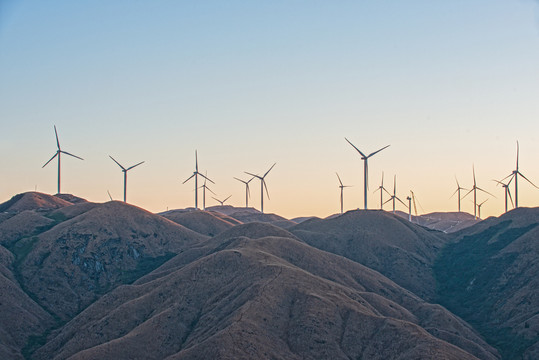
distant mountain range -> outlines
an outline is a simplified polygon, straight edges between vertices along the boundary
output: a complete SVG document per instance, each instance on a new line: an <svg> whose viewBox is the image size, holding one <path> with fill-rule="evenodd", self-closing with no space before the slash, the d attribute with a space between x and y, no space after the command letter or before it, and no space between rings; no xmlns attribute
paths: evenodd
<svg viewBox="0 0 539 360"><path fill-rule="evenodd" d="M34 192L16 195L0 207L0 358L11 359L334 359L539 359L538 232L539 208L520 208L499 217L476 222L468 213L427 214L408 222L406 217L383 211L352 211L323 219L309 218L286 219L274 214L263 214L254 209L217 206L203 210L181 209L155 214L122 202L92 203L72 195L50 195Z"/></svg>

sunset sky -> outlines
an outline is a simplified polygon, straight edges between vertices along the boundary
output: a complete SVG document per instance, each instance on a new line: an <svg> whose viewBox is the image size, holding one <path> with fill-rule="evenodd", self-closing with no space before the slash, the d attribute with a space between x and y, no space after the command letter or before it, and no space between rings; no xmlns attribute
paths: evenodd
<svg viewBox="0 0 539 360"><path fill-rule="evenodd" d="M0 203L26 190L56 194L56 160L42 170L42 166L56 151L53 125L57 126L62 149L85 159L62 157L62 190L95 202L108 201L107 189L115 199L122 199L123 175L109 154L126 167L146 161L128 174L128 202L154 212L194 206L193 182L181 185L194 171L194 151L198 150L200 171L216 182L210 188L231 205L244 206L244 186L232 177L248 178L244 171L263 174L274 162L278 163L267 178L271 200L265 200L263 209L289 218L314 215L324 217L340 211L337 171L345 184L345 209L363 208L363 164L358 153L344 140L344 136L368 154L386 145L392 145L369 160L369 208L379 208L379 193L373 194L384 170L386 189L393 191L393 175L397 174L397 194L404 202L411 188L425 211L456 211L457 198L448 199L456 188L455 175L463 187L471 188L474 163L479 186L497 196L479 195L480 201L490 198L481 209L483 217L502 214L504 205L503 190L491 180L506 177L515 167L517 139L520 143L520 171L539 187L539 2L533 0L417 1L31 1L0 0ZM519 181L520 206L539 206L539 191L524 181ZM260 207L260 183L253 179L250 206ZM472 195L463 200L463 210L473 214ZM209 197L207 206L218 204Z"/></svg>

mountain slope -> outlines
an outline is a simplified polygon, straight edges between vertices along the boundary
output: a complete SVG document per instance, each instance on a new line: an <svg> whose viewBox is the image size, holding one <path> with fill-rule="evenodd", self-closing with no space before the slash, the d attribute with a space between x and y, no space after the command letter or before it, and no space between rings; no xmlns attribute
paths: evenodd
<svg viewBox="0 0 539 360"><path fill-rule="evenodd" d="M249 359L258 358L303 359L336 358L403 359L408 358L443 359L471 359L475 356L484 359L497 359L496 352L485 343L463 322L439 306L429 304L374 271L344 258L315 249L291 237L265 237L254 239L236 233L227 238L222 232L219 239L209 239L206 244L208 252L185 261L181 259L186 253L180 254L162 266L170 268L163 273L160 268L131 285L120 286L102 297L49 337L47 343L34 354L37 359L131 358L208 359ZM250 224L243 228L249 233L261 233L255 227L262 224Z"/></svg>
<svg viewBox="0 0 539 360"><path fill-rule="evenodd" d="M431 268L437 254L445 242L442 237L435 232L429 231L385 211L360 211L350 211L340 216L328 219L318 219L308 220L288 229L295 235L310 245L320 249L344 256L378 271L405 288L426 299L433 299L435 295L435 281Z"/></svg>
<svg viewBox="0 0 539 360"><path fill-rule="evenodd" d="M539 359L539 279L539 208L519 208L497 218L490 218L472 227L455 234L455 242L444 249L438 258L434 267L439 286L438 292L441 303L479 329L491 343L499 347L505 358Z"/></svg>

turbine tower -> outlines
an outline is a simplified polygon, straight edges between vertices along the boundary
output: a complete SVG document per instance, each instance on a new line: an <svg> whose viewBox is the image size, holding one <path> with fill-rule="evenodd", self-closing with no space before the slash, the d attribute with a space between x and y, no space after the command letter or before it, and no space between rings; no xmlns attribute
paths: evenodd
<svg viewBox="0 0 539 360"><path fill-rule="evenodd" d="M458 212L461 212L461 190L467 190L467 189L460 187L459 183L455 175L455 179L457 184L457 188L453 194L452 194L450 198L452 198L456 193L458 197Z"/></svg>
<svg viewBox="0 0 539 360"><path fill-rule="evenodd" d="M212 194L216 195L206 184L207 177L206 178L205 176L203 185L200 188L204 189L203 190L203 210L206 210L205 205L205 193L206 189L212 193ZM207 175L207 173L206 172L206 177Z"/></svg>
<svg viewBox="0 0 539 360"><path fill-rule="evenodd" d="M509 188L509 184L506 184L502 182L497 180L492 180L503 187L505 192L505 212L509 211L508 210L508 196L509 198L512 206L514 206L513 202Z"/></svg>
<svg viewBox="0 0 539 360"><path fill-rule="evenodd" d="M384 204L389 202L392 201L393 205L393 213L395 213L395 200L397 200L400 202L405 206L407 205L401 200L401 199L396 196L396 174L394 177L394 190L393 195L391 195L390 199L387 200Z"/></svg>
<svg viewBox="0 0 539 360"><path fill-rule="evenodd" d="M383 184L384 176L384 172L382 172L382 176L381 185L373 192L380 191L380 210L383 210L383 191L385 191L390 197L391 195L384 186Z"/></svg>
<svg viewBox="0 0 539 360"><path fill-rule="evenodd" d="M343 189L346 187L350 187L352 186L347 186L343 185L343 184L338 174L338 173L335 174L337 175L340 185L339 184L340 192L340 200L341 210L341 214L343 214Z"/></svg>
<svg viewBox="0 0 539 360"><path fill-rule="evenodd" d="M182 183L183 184L184 184L192 178L194 177L195 181L195 209L198 210L198 178L199 174L202 177L215 184L213 181L202 174L198 171L198 165L197 152L195 149L195 170L191 176Z"/></svg>
<svg viewBox="0 0 539 360"><path fill-rule="evenodd" d="M469 194L472 192L474 193L474 218L476 219L478 218L477 213L477 190L479 190L492 196L495 197L494 195L478 187L477 188L476 182L474 165L473 168L473 186L471 190L469 190L469 192L465 194L463 198L464 198Z"/></svg>
<svg viewBox="0 0 539 360"><path fill-rule="evenodd" d="M269 195L269 194L265 180L265 178L268 174L273 168L276 164L275 162L266 173L262 176L256 175L248 172L244 172L247 174L257 178L261 181L261 213L263 213L263 203L264 195L263 197L264 192L264 188L265 188L268 199L270 198Z"/></svg>
<svg viewBox="0 0 539 360"><path fill-rule="evenodd" d="M121 168L123 173L124 173L124 197L123 201L126 202L126 197L127 179L127 172L132 169L144 163L144 161L141 162L137 164L127 168L125 168L117 161L111 156L109 155L110 158Z"/></svg>
<svg viewBox="0 0 539 360"><path fill-rule="evenodd" d="M516 165L516 169L512 171L512 173L500 181L502 181L508 178L510 178L509 182L506 184L509 185L514 178L515 191L514 194L515 194L515 198L514 207L518 209L518 177L519 175L527 181L534 187L539 189L539 188L523 175L519 170L519 144L517 140L517 152Z"/></svg>
<svg viewBox="0 0 539 360"><path fill-rule="evenodd" d="M251 179L247 181L242 180L238 178L235 177L233 178L245 184L246 188L246 208L248 208L248 200L250 196L249 182L253 180L254 178L255 177L251 177Z"/></svg>
<svg viewBox="0 0 539 360"><path fill-rule="evenodd" d="M350 145L356 149L361 156L361 158L364 162L364 209L367 210L367 201L368 181L368 159L376 154L390 146L391 145L388 145L372 153L367 156L362 152L346 138L345 139Z"/></svg>
<svg viewBox="0 0 539 360"><path fill-rule="evenodd" d="M407 195L408 205L408 219L410 223L411 221L411 207L412 197L408 196Z"/></svg>
<svg viewBox="0 0 539 360"><path fill-rule="evenodd" d="M58 157L58 194L62 193L61 192L61 155L62 153L76 158L82 160L84 160L82 158L62 150L61 149L57 133L56 126L54 125L55 134L56 136L57 145L57 149L56 153L41 167L43 168L49 163L56 157Z"/></svg>
<svg viewBox="0 0 539 360"><path fill-rule="evenodd" d="M222 200L222 201L214 197L211 197L220 203L220 206L224 206L224 204L232 195L228 196L226 199Z"/></svg>

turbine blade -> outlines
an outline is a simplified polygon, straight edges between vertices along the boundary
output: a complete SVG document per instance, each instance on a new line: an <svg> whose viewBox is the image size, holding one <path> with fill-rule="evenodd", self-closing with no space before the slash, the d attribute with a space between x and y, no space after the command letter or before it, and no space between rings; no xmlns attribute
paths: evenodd
<svg viewBox="0 0 539 360"><path fill-rule="evenodd" d="M214 193L209 187L205 186L206 189L213 194L217 196L218 195Z"/></svg>
<svg viewBox="0 0 539 360"><path fill-rule="evenodd" d="M60 151L59 150L43 165L42 168L43 168L49 163L57 156L58 156L58 155Z"/></svg>
<svg viewBox="0 0 539 360"><path fill-rule="evenodd" d="M245 184L247 184L247 182L238 178L234 177L233 178Z"/></svg>
<svg viewBox="0 0 539 360"><path fill-rule="evenodd" d="M193 175L192 175L181 184L184 184L196 175L195 174L194 172Z"/></svg>
<svg viewBox="0 0 539 360"><path fill-rule="evenodd" d="M110 201L113 201L112 197L109 191L110 190L107 190L108 196L109 194Z"/></svg>
<svg viewBox="0 0 539 360"><path fill-rule="evenodd" d="M223 203L227 201L232 195L228 196L224 201L223 199Z"/></svg>
<svg viewBox="0 0 539 360"><path fill-rule="evenodd" d="M519 157L519 144L517 140L517 153L516 166L516 170L518 173Z"/></svg>
<svg viewBox="0 0 539 360"><path fill-rule="evenodd" d="M212 183L215 184L213 181L204 175L200 173L197 174L199 175L206 179Z"/></svg>
<svg viewBox="0 0 539 360"><path fill-rule="evenodd" d="M58 150L61 150L59 142L59 140L57 132L56 126L54 125L55 134L57 143Z"/></svg>
<svg viewBox="0 0 539 360"><path fill-rule="evenodd" d="M449 199L450 199L460 190L458 189L456 190L455 191L452 195L451 195Z"/></svg>
<svg viewBox="0 0 539 360"><path fill-rule="evenodd" d="M511 202L511 204L514 208L514 205L512 197L510 192L509 187L507 187L507 191Z"/></svg>
<svg viewBox="0 0 539 360"><path fill-rule="evenodd" d="M475 173L474 164L473 167L473 175L474 187L476 187L476 180Z"/></svg>
<svg viewBox="0 0 539 360"><path fill-rule="evenodd" d="M384 205L389 202L393 200L393 195L392 197L383 203L383 205Z"/></svg>
<svg viewBox="0 0 539 360"><path fill-rule="evenodd" d="M197 150L195 150L195 157L196 165L195 163L196 172L198 172L198 161L197 154Z"/></svg>
<svg viewBox="0 0 539 360"><path fill-rule="evenodd" d="M534 184L521 173L518 171L517 174L521 176L533 186L537 188L539 188Z"/></svg>
<svg viewBox="0 0 539 360"><path fill-rule="evenodd" d="M368 158L376 154L390 146L391 145L388 145L368 155L367 158Z"/></svg>
<svg viewBox="0 0 539 360"><path fill-rule="evenodd" d="M259 179L261 179L263 178L259 176L248 172L243 171L247 174L250 175Z"/></svg>
<svg viewBox="0 0 539 360"><path fill-rule="evenodd" d="M270 168L262 177L263 178L265 178L268 174L273 168L276 164L275 162Z"/></svg>
<svg viewBox="0 0 539 360"><path fill-rule="evenodd" d="M485 190L482 189L478 187L476 187L476 189L488 194L494 197L495 199L496 197L496 196L490 193Z"/></svg>
<svg viewBox="0 0 539 360"><path fill-rule="evenodd" d="M337 172L336 173L336 174L338 178L340 185L343 186L343 184Z"/></svg>
<svg viewBox="0 0 539 360"><path fill-rule="evenodd" d="M123 171L126 171L126 169L118 162L111 156L109 155L110 158L119 166L120 166Z"/></svg>
<svg viewBox="0 0 539 360"><path fill-rule="evenodd" d="M77 158L81 160L85 160L84 159L78 156L72 154L65 151L60 150L60 152L61 152L67 155Z"/></svg>
<svg viewBox="0 0 539 360"><path fill-rule="evenodd" d="M455 174L455 179L457 184L457 188L460 188L460 186L457 178Z"/></svg>
<svg viewBox="0 0 539 360"><path fill-rule="evenodd" d="M395 197L398 201L402 203L405 207L409 207L400 199L401 198Z"/></svg>
<svg viewBox="0 0 539 360"><path fill-rule="evenodd" d="M468 191L462 198L463 199L473 191L475 189L472 189Z"/></svg>
<svg viewBox="0 0 539 360"><path fill-rule="evenodd" d="M220 203L221 203L221 201L215 197L212 196L212 198Z"/></svg>
<svg viewBox="0 0 539 360"><path fill-rule="evenodd" d="M248 198L250 198L250 190L248 182L246 185L247 195L248 193Z"/></svg>
<svg viewBox="0 0 539 360"><path fill-rule="evenodd" d="M266 193L269 200L270 198L269 193L266 182L265 183L264 179L262 179L263 185L266 191Z"/></svg>
<svg viewBox="0 0 539 360"><path fill-rule="evenodd" d="M128 168L127 168L126 172L127 171L136 167L144 163L146 161L143 161L139 163Z"/></svg>
<svg viewBox="0 0 539 360"><path fill-rule="evenodd" d="M363 158L366 158L365 154L364 154L353 144L346 138L344 139L353 147L358 151Z"/></svg>
<svg viewBox="0 0 539 360"><path fill-rule="evenodd" d="M383 188L383 189L389 196L393 196L386 190L388 189Z"/></svg>

